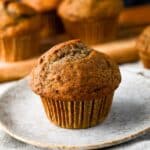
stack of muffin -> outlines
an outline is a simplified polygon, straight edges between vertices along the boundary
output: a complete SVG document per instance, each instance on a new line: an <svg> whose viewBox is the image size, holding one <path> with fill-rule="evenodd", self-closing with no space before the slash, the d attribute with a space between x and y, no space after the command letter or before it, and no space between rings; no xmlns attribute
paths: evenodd
<svg viewBox="0 0 150 150"><path fill-rule="evenodd" d="M121 10L123 6L122 0L104 0L100 1L94 0L83 0L79 1L73 0L65 0L61 2L61 0L6 0L0 0L0 47L1 51L0 54L0 60L9 62L22 60L31 58L41 54L41 50L39 49L40 41L49 38L53 38L55 35L63 32L63 25L64 25L66 32L73 38L79 38L83 41L88 44L94 44L109 41L115 38L116 33L117 29L117 19ZM61 22L62 19L63 24Z"/></svg>
<svg viewBox="0 0 150 150"><path fill-rule="evenodd" d="M118 17L123 7L123 1L121 0L104 0L100 1L94 0L79 0L81 1L73 0L23 0L21 1L33 8L39 13L42 15L42 22L46 25L44 25L42 34L42 38L52 36L63 31L63 26L64 25L66 31L71 38L78 38L88 44L95 44L109 41L115 39L117 31L118 23ZM61 21L64 22L62 26ZM59 19L60 16L61 20Z"/></svg>

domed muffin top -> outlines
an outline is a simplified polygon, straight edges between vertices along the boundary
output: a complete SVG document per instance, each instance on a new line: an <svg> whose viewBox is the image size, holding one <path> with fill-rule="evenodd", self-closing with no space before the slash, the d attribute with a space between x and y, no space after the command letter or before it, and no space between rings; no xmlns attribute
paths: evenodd
<svg viewBox="0 0 150 150"><path fill-rule="evenodd" d="M41 18L40 15L37 15L36 11L33 9L24 4L21 3L16 0L0 0L0 36L11 36L20 35L20 34L29 32L34 31L40 28L41 24L40 22Z"/></svg>
<svg viewBox="0 0 150 150"><path fill-rule="evenodd" d="M34 92L38 94L42 97L47 97L56 100L90 100L94 98L99 98L101 94L105 95L109 94L115 90L118 86L121 80L120 72L118 66L107 56L102 53L99 53L86 46L79 40L73 40L57 45L52 48L47 52L39 59L37 64L33 70L30 76L30 84Z"/></svg>
<svg viewBox="0 0 150 150"><path fill-rule="evenodd" d="M147 54L150 55L150 26L148 26L143 32L140 36L138 40L137 41L137 46L136 46L139 51L140 52L145 54L146 56Z"/></svg>
<svg viewBox="0 0 150 150"><path fill-rule="evenodd" d="M119 14L119 13L123 6L123 1L121 0L64 0L60 5L58 11L59 15L63 17L64 18L74 21L74 20L87 19L96 19L109 17L113 17Z"/></svg>
<svg viewBox="0 0 150 150"><path fill-rule="evenodd" d="M46 12L51 10L56 9L56 8L58 5L60 1L61 0L22 0L24 3L34 8L36 11L41 12Z"/></svg>

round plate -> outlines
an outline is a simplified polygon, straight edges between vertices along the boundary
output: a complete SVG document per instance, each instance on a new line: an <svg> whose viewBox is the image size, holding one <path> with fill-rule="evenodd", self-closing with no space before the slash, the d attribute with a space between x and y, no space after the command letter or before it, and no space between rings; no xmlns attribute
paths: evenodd
<svg viewBox="0 0 150 150"><path fill-rule="evenodd" d="M117 90L115 94L112 108L108 118L105 121L105 122L95 127L87 129L76 130L64 129L57 127L48 121L44 112L40 98L31 91L29 87L26 79L21 81L2 95L0 102L0 123L3 129L12 136L24 142L38 146L48 148L57 149L90 149L106 147L118 144L127 141L136 137L144 133L150 129L150 80L144 77L139 74L131 73L126 71L122 71L122 82L120 86Z"/></svg>

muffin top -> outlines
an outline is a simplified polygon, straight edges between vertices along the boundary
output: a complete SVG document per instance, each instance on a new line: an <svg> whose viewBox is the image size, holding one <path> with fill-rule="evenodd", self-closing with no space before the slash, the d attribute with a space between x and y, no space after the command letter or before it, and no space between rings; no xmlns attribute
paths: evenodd
<svg viewBox="0 0 150 150"><path fill-rule="evenodd" d="M72 20L73 21L83 19L95 19L111 17L118 16L118 15L121 10L123 6L123 4L122 0L64 0L60 5L58 11L59 15L66 19Z"/></svg>
<svg viewBox="0 0 150 150"><path fill-rule="evenodd" d="M86 46L79 40L72 40L55 46L47 52L39 59L37 64L31 73L30 78L30 84L34 92L38 94L42 97L47 97L56 100L80 100L84 98L84 100L90 100L94 98L99 98L99 96L109 94L113 92L118 86L121 80L120 72L118 67L109 57L102 53L99 53Z"/></svg>
<svg viewBox="0 0 150 150"><path fill-rule="evenodd" d="M0 37L6 36L10 37L11 36L22 35L20 34L29 33L38 30L41 26L40 19L41 21L41 16L37 14L35 10L26 5L21 3L16 0L0 0L0 33Z"/></svg>
<svg viewBox="0 0 150 150"><path fill-rule="evenodd" d="M137 41L137 48L139 51L140 52L146 55L150 55L150 26L148 26L143 32L140 36L138 40Z"/></svg>
<svg viewBox="0 0 150 150"><path fill-rule="evenodd" d="M58 5L60 1L61 0L22 0L24 3L34 8L36 11L41 12L46 12L51 10L56 9L56 8Z"/></svg>

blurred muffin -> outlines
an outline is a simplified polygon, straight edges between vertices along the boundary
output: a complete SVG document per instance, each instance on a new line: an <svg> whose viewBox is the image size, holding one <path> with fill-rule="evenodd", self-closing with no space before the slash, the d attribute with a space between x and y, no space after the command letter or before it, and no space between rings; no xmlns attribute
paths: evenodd
<svg viewBox="0 0 150 150"><path fill-rule="evenodd" d="M55 124L61 127L66 128L87 128L95 125L103 121L107 116L111 107L113 95L115 90L118 86L121 80L120 72L118 67L110 58L103 54L99 53L84 45L81 41L77 40L74 40L63 43L57 45L52 48L39 59L37 64L33 70L31 74L30 83L32 90L40 96L42 101L48 118Z"/></svg>
<svg viewBox="0 0 150 150"><path fill-rule="evenodd" d="M41 36L43 38L47 38L62 32L63 28L63 26L60 19L57 15L56 13L56 9L58 6L60 2L60 0L22 0L24 3L30 6L36 10L37 12L42 14L42 21L44 25L42 29Z"/></svg>
<svg viewBox="0 0 150 150"><path fill-rule="evenodd" d="M150 26L148 26L140 36L138 40L137 41L137 48L139 51L139 57L140 55L141 60L143 63L145 68L149 68L150 70Z"/></svg>
<svg viewBox="0 0 150 150"><path fill-rule="evenodd" d="M71 36L75 38L79 38L88 44L93 44L110 41L111 40L115 38L118 22L117 24L119 14L123 6L123 4L122 0L79 0L81 1L73 0L64 0L60 5L58 9L58 13L62 19L66 30Z"/></svg>
<svg viewBox="0 0 150 150"><path fill-rule="evenodd" d="M39 30L41 27L41 16L36 13L33 9L21 3L14 0L10 0L4 1L6 0L1 0L0 3L0 53L0 60L5 61L17 61L30 58L39 54L39 49L38 51L39 45L39 38L38 34Z"/></svg>

